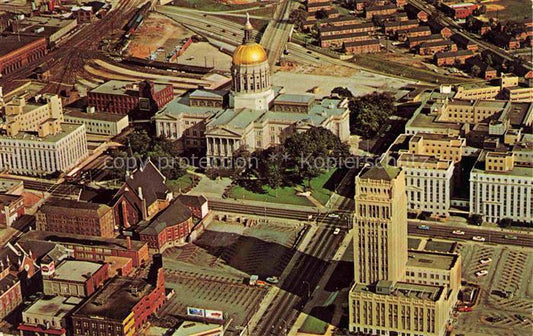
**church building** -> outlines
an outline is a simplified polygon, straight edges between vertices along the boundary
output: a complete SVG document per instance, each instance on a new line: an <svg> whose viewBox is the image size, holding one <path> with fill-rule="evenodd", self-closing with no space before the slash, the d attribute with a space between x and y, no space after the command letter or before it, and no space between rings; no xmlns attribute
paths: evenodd
<svg viewBox="0 0 533 336"><path fill-rule="evenodd" d="M247 20L244 29L245 33L243 43L236 48L233 54L231 67L232 83L231 91L197 89L173 100L158 112L154 117L157 135L178 140L182 149L206 149L208 162L214 165L224 164L237 149L244 148L252 152L282 143L286 137L296 132L302 132L313 126L327 128L345 142L349 141L349 113L347 100L336 98L325 98L318 101L313 94L291 94L281 87L273 86L271 82L271 72L266 51L262 46L254 41L252 24Z"/></svg>

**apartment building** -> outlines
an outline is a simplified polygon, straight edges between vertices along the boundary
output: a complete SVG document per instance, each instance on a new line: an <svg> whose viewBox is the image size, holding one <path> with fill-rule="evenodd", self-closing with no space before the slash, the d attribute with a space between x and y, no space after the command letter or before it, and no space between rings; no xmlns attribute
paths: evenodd
<svg viewBox="0 0 533 336"><path fill-rule="evenodd" d="M533 169L530 164L518 162L515 158L515 154L511 152L493 152L483 151L473 168L470 175L470 210L471 214L479 214L483 216L485 221L495 223L504 218L509 218L515 221L526 222L531 223L533 219L533 206L531 201L533 196Z"/></svg>
<svg viewBox="0 0 533 336"><path fill-rule="evenodd" d="M371 53L375 53L380 52L381 48L380 43L378 39L370 39L368 40L348 42L344 43L344 48L347 53L356 54Z"/></svg>
<svg viewBox="0 0 533 336"><path fill-rule="evenodd" d="M447 40L439 40L441 41L429 42L425 42L418 45L418 53L421 55L433 55L438 52L444 52L451 51L453 52L458 50L456 44L451 41Z"/></svg>
<svg viewBox="0 0 533 336"><path fill-rule="evenodd" d="M114 214L112 208L106 205L73 200L54 198L44 203L36 214L36 230L55 232L74 234L79 234L89 236L96 236L104 238L111 238L115 236L115 227Z"/></svg>
<svg viewBox="0 0 533 336"><path fill-rule="evenodd" d="M434 57L435 63L439 66L451 66L459 64L465 64L466 60L471 57L474 57L475 53L470 50L459 50L455 52L440 52L435 54Z"/></svg>

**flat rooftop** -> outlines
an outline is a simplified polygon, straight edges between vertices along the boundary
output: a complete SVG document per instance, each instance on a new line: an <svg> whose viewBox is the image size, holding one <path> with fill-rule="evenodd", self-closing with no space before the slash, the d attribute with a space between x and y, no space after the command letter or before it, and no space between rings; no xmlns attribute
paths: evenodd
<svg viewBox="0 0 533 336"><path fill-rule="evenodd" d="M92 318L99 318L118 321L122 321L128 316L135 305L154 288L144 280L139 278L115 277L96 293L92 296L73 313L74 316L89 316Z"/></svg>
<svg viewBox="0 0 533 336"><path fill-rule="evenodd" d="M453 254L433 252L414 250L408 250L408 256L407 267L413 267L434 269L445 270L450 270L455 265L458 258L458 255Z"/></svg>
<svg viewBox="0 0 533 336"><path fill-rule="evenodd" d="M79 235L75 234L63 233L59 235L56 233L44 231L38 231L34 230L28 232L21 237L21 241L43 241L64 244L82 245L95 247L114 248L112 249L128 250L126 239L108 238L103 238L92 236ZM140 250L146 243L136 240L131 240L132 250Z"/></svg>
<svg viewBox="0 0 533 336"><path fill-rule="evenodd" d="M92 93L98 93L116 95L138 95L138 86L139 82L133 81L111 80L97 87L90 91ZM159 92L170 84L164 84L154 83L155 92Z"/></svg>
<svg viewBox="0 0 533 336"><path fill-rule="evenodd" d="M72 297L69 298L61 296L46 296L34 302L32 305L25 309L23 313L27 314L31 314L33 316L50 316L63 318L66 315L80 303L84 299L80 298Z"/></svg>
<svg viewBox="0 0 533 336"><path fill-rule="evenodd" d="M14 35L7 35L5 36L0 36L0 56L2 56L17 50L18 49L23 47L28 44L33 42L39 39L44 39L43 37L37 36L28 36L20 35L22 36Z"/></svg>
<svg viewBox="0 0 533 336"><path fill-rule="evenodd" d="M15 136L0 135L0 139L22 140L36 142L34 143L44 142L51 143L55 143L73 133L79 129L80 127L84 127L84 125L79 124L61 123L61 132L55 134L51 134L44 137L39 137L36 132L20 132Z"/></svg>
<svg viewBox="0 0 533 336"><path fill-rule="evenodd" d="M56 267L54 274L50 279L59 280L73 281L80 282L84 282L101 268L104 264L93 262L88 261L70 260L66 260Z"/></svg>
<svg viewBox="0 0 533 336"><path fill-rule="evenodd" d="M394 286L390 295L392 296L409 298L413 299L433 301L438 301L441 297L443 293L444 287L442 286L435 286L431 285L417 284L401 282L397 282ZM371 293L375 295L387 295L385 294L379 294L375 292L373 287L368 285L362 284L355 284L352 288L352 292L366 292Z"/></svg>
<svg viewBox="0 0 533 336"><path fill-rule="evenodd" d="M126 115L122 115L110 113L100 112L84 112L80 110L72 109L64 109L64 118L71 117L81 119L93 120L102 121L113 122L117 122L125 118L127 119L129 117Z"/></svg>

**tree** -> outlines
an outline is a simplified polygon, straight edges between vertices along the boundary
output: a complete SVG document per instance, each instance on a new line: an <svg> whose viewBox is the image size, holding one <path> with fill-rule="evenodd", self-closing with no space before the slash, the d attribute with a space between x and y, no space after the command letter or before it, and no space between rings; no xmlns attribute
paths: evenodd
<svg viewBox="0 0 533 336"><path fill-rule="evenodd" d="M150 147L151 142L150 138L145 130L135 131L129 134L127 138L127 144L133 153L139 153L145 155L148 151Z"/></svg>
<svg viewBox="0 0 533 336"><path fill-rule="evenodd" d="M477 77L481 74L481 68L476 64L474 64L471 68L471 72L472 76Z"/></svg>
<svg viewBox="0 0 533 336"><path fill-rule="evenodd" d="M498 224L499 224L500 227L504 228L508 228L512 226L513 224L513 220L510 218L504 218L500 220Z"/></svg>
<svg viewBox="0 0 533 336"><path fill-rule="evenodd" d="M307 180L309 187L311 178L318 176L323 169L335 168L330 166L330 162L337 162L349 156L349 149L347 145L341 142L339 138L330 131L321 127L312 127L304 133L296 133L286 139L283 144L285 152L289 159L288 162L289 168L294 170L302 180Z"/></svg>
<svg viewBox="0 0 533 336"><path fill-rule="evenodd" d="M335 87L331 92L331 94L335 94L342 98L353 98L353 94L352 93L348 88L344 87Z"/></svg>
<svg viewBox="0 0 533 336"><path fill-rule="evenodd" d="M321 20L326 19L328 18L328 14L326 10L325 9L321 9L317 11L316 10L315 16L317 20Z"/></svg>
<svg viewBox="0 0 533 336"><path fill-rule="evenodd" d="M380 128L387 120L390 115L395 111L394 102L394 98L388 93L379 93L375 92L364 96L353 99L349 104L350 116L350 130L352 134L360 135L366 138L371 138L376 135Z"/></svg>
<svg viewBox="0 0 533 336"><path fill-rule="evenodd" d="M469 222L474 225L481 226L482 222L483 224L483 219L482 215L478 214L474 214L469 218Z"/></svg>
<svg viewBox="0 0 533 336"><path fill-rule="evenodd" d="M305 29L304 28L304 23L307 19L307 13L304 9L299 8L292 11L289 16L289 21L290 23L295 25L296 29L301 30Z"/></svg>

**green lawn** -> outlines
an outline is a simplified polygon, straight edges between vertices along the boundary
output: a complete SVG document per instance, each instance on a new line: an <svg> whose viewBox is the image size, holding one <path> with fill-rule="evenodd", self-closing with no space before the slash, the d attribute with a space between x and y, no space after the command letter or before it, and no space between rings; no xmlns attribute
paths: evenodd
<svg viewBox="0 0 533 336"><path fill-rule="evenodd" d="M325 322L313 316L309 315L306 319L303 324L298 331L304 333L308 333L321 335L325 334L328 324Z"/></svg>
<svg viewBox="0 0 533 336"><path fill-rule="evenodd" d="M436 73L426 69L422 69L392 61L386 59L386 54L380 53L382 54L365 54L355 55L354 59L354 63L363 67L381 72L381 73L390 74L395 76L420 80L426 82L434 82L438 80L438 83L444 84L451 83L458 83L480 81L476 79L454 77Z"/></svg>
<svg viewBox="0 0 533 336"><path fill-rule="evenodd" d="M290 187L285 187L279 188L275 190L267 186L263 187L266 193L264 194L255 193L244 188L240 186L234 186L229 193L229 197L232 198L249 200L266 202L279 203L299 205L308 206L314 205L304 197L296 195L295 189Z"/></svg>
<svg viewBox="0 0 533 336"><path fill-rule="evenodd" d="M192 187L193 183L192 176L191 174L186 174L175 180L170 180L167 182L167 186L171 189L172 192L180 192L185 191L191 187Z"/></svg>
<svg viewBox="0 0 533 336"><path fill-rule="evenodd" d="M330 190L325 188L324 186L331 177L335 171L335 168L322 174L311 180L310 184L312 189L311 192L312 196L316 199L322 204L325 205L328 201L332 193Z"/></svg>
<svg viewBox="0 0 533 336"><path fill-rule="evenodd" d="M230 198L244 199L267 202L292 204L299 205L313 206L313 204L304 197L295 195L300 191L304 189L304 185L307 186L306 180L298 189L298 191L291 187L285 187L274 189L264 185L265 194L254 193L240 186L235 186L230 190L229 195ZM310 194L322 204L325 205L333 192L324 187L335 171L335 169L327 171L311 180L310 184L312 189Z"/></svg>
<svg viewBox="0 0 533 336"><path fill-rule="evenodd" d="M256 7L258 7L258 3L236 4L232 5L221 2L214 0L174 0L172 4L178 7L192 8L200 10L211 11L225 11L241 9Z"/></svg>

